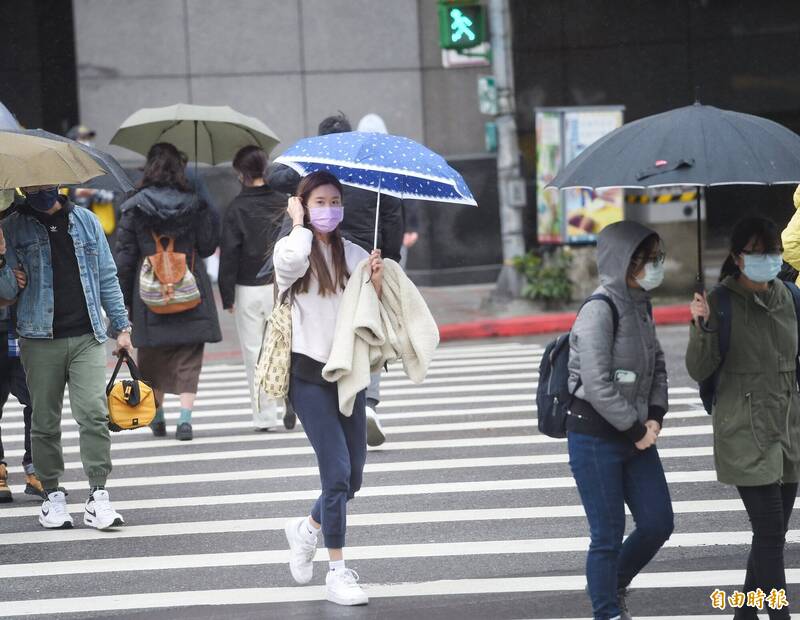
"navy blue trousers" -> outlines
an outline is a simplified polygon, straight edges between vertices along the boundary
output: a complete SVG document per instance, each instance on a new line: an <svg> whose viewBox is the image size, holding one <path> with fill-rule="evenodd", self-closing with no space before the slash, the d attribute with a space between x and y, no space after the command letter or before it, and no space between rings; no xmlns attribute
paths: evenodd
<svg viewBox="0 0 800 620"><path fill-rule="evenodd" d="M346 517L346 504L361 487L367 450L366 435L365 391L358 394L351 417L345 417L339 413L337 384L321 385L309 382L292 375L290 381L290 401L316 454L319 468L322 491L311 512L311 517L321 525L326 548L337 549L345 547Z"/></svg>

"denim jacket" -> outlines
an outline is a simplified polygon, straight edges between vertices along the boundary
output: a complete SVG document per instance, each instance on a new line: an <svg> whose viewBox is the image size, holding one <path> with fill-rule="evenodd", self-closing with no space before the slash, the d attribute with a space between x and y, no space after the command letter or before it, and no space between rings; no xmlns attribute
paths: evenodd
<svg viewBox="0 0 800 620"><path fill-rule="evenodd" d="M6 241L6 264L0 271L0 299L14 299L19 295L17 310L17 331L19 336L26 338L53 338L54 305L52 260L48 233L44 226L31 215L18 211L3 219L2 226ZM116 266L105 236L98 219L89 210L66 204L64 208L68 210L69 228L77 258L82 286L95 338L100 342L107 340L106 327L102 314L104 308L114 331L119 331L129 326L128 316L117 276ZM27 286L19 291L12 269L21 265L27 275Z"/></svg>

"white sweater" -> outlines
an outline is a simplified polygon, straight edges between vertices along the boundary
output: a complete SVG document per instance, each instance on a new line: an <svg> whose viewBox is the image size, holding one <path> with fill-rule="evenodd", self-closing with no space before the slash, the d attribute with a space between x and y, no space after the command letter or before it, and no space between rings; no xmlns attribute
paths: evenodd
<svg viewBox="0 0 800 620"><path fill-rule="evenodd" d="M317 277L312 275L308 292L297 295L292 303L292 351L309 357L323 364L327 363L331 352L339 307L342 298L343 290L323 297L319 293L319 287ZM310 266L309 260L312 246L313 232L306 228L298 226L276 243L273 254L274 273L280 294L289 289L296 281L304 276ZM344 250L348 272L354 273L359 263L369 256L365 250L345 239ZM332 257L330 247L324 243L319 243L327 263L332 267Z"/></svg>

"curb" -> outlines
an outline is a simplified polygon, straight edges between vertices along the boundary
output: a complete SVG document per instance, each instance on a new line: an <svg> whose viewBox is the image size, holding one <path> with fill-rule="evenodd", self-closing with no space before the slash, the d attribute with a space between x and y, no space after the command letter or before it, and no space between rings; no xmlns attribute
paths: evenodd
<svg viewBox="0 0 800 620"><path fill-rule="evenodd" d="M570 330L576 317L577 312L565 312L536 315L482 320L478 321L443 325L439 327L441 341L465 340L500 337L508 337L536 335L565 332ZM653 308L654 319L657 325L672 325L685 324L690 321L691 316L687 305L673 305Z"/></svg>

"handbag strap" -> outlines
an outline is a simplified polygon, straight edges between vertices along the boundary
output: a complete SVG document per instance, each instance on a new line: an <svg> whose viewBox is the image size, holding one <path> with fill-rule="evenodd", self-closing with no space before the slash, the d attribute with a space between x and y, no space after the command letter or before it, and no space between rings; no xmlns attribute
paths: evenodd
<svg viewBox="0 0 800 620"><path fill-rule="evenodd" d="M132 379L136 381L141 381L141 376L137 366L127 350L123 349L118 353L118 359L106 388L106 393L108 396L111 392L115 383L117 376L123 364L127 365Z"/></svg>

